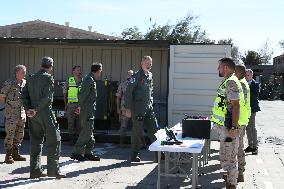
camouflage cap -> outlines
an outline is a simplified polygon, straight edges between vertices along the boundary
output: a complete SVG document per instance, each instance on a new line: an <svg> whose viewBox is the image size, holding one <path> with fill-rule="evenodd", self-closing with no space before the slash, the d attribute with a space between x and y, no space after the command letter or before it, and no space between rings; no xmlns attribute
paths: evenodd
<svg viewBox="0 0 284 189"><path fill-rule="evenodd" d="M48 56L44 57L43 57L41 62L41 66L44 67L48 67L53 66L53 59L50 57L46 57Z"/></svg>

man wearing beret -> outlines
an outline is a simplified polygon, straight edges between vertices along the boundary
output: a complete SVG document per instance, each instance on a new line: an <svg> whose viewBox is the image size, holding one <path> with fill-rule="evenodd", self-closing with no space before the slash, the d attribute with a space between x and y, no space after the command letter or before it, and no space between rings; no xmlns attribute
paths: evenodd
<svg viewBox="0 0 284 189"><path fill-rule="evenodd" d="M30 139L30 177L32 179L46 176L50 177L54 177L58 179L66 177L59 172L59 158L60 154L61 140L59 128L52 110L53 95L54 81L51 75L53 66L53 59L50 57L43 57L41 63L41 69L36 73L27 79L27 83L23 89L22 96L23 104L27 115L30 119L29 129ZM44 140L44 137L46 137L47 155L47 174L43 173L43 169L41 165L41 160L42 148Z"/></svg>
<svg viewBox="0 0 284 189"><path fill-rule="evenodd" d="M100 157L96 156L92 152L95 142L93 134L94 127L94 123L96 107L97 93L96 84L96 80L100 80L102 69L102 63L93 63L91 67L91 72L85 76L82 83L80 92L78 96L79 98L79 106L75 112L80 115L79 118L81 127L81 131L79 135L78 139L74 147L73 153L71 155L71 159L82 161L88 160L91 161L100 161Z"/></svg>

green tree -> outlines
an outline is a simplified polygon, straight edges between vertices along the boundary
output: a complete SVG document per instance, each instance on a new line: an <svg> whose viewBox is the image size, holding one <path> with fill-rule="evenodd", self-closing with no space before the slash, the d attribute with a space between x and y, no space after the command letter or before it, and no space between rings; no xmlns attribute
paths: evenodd
<svg viewBox="0 0 284 189"><path fill-rule="evenodd" d="M122 34L122 38L125 39L134 39L157 40L168 40L173 42L190 43L214 43L207 37L207 33L203 30L202 30L200 25L195 24L197 17L193 15L190 13L188 13L187 16L180 20L178 20L176 24L172 25L168 23L164 25L157 25L156 23L151 26L147 32L143 35L136 26L123 30Z"/></svg>
<svg viewBox="0 0 284 189"><path fill-rule="evenodd" d="M233 43L233 39L229 38L227 39L222 39L217 42L217 44L231 44L232 46L231 55L234 60L238 63L240 63L241 58L242 58L240 53L239 52L239 47L237 46Z"/></svg>
<svg viewBox="0 0 284 189"><path fill-rule="evenodd" d="M280 40L282 41L279 41L279 44L280 46L283 50L284 52L284 40Z"/></svg>
<svg viewBox="0 0 284 189"><path fill-rule="evenodd" d="M263 58L259 53L255 51L250 51L250 50L246 52L245 51L245 55L241 57L241 59L244 63L246 65L256 65L263 64Z"/></svg>
<svg viewBox="0 0 284 189"><path fill-rule="evenodd" d="M168 37L169 40L174 41L178 41L184 43L208 43L212 42L207 36L207 34L205 30L202 30L200 25L195 24L196 21L198 17L193 15L189 12L187 15L187 16L180 20L179 19L175 25L174 25L170 35Z"/></svg>
<svg viewBox="0 0 284 189"><path fill-rule="evenodd" d="M142 40L143 38L143 34L140 32L138 27L136 26L132 27L134 28L128 28L124 29L122 33L121 34L123 39L128 40Z"/></svg>
<svg viewBox="0 0 284 189"><path fill-rule="evenodd" d="M147 40L168 40L169 38L170 33L172 29L172 26L168 24L167 24L163 26L157 26L157 24L154 24L150 30L145 34L144 39Z"/></svg>
<svg viewBox="0 0 284 189"><path fill-rule="evenodd" d="M259 50L258 49L260 55L262 58L262 62L263 64L267 64L271 62L272 54L273 54L273 50L269 47L268 42L269 41L266 41Z"/></svg>

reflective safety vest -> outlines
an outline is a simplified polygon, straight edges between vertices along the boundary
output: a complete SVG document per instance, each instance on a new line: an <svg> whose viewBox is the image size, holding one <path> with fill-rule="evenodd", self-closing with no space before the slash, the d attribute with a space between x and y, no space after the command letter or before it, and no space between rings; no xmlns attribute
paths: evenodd
<svg viewBox="0 0 284 189"><path fill-rule="evenodd" d="M217 91L217 95L215 99L214 104L212 111L212 114L211 121L219 125L224 126L225 126L225 118L228 112L227 109L227 101L225 93L226 93L226 89L227 83L229 80L234 80L237 85L240 92L240 101L239 99L240 107L240 114L239 118L238 125L244 125L247 120L246 112L244 104L244 94L242 89L241 84L237 77L233 74L233 75L226 79L219 87Z"/></svg>
<svg viewBox="0 0 284 189"><path fill-rule="evenodd" d="M77 103L78 101L78 94L81 88L81 85L77 86L76 82L75 77L69 77L68 80L68 93L67 100L68 98L68 103Z"/></svg>
<svg viewBox="0 0 284 189"><path fill-rule="evenodd" d="M244 84L246 88L247 92L247 95L245 99L244 98L245 103L244 103L246 111L247 121L244 123L247 123L243 125L246 126L248 125L251 114L250 98L250 88L248 83L245 78L241 79L240 82Z"/></svg>

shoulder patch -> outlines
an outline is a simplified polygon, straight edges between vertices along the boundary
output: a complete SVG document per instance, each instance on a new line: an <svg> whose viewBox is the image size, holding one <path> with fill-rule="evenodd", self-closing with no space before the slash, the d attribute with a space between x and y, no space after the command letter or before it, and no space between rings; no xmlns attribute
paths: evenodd
<svg viewBox="0 0 284 189"><path fill-rule="evenodd" d="M129 83L133 84L134 82L135 84L136 79L135 81L135 77L132 77L129 81Z"/></svg>

